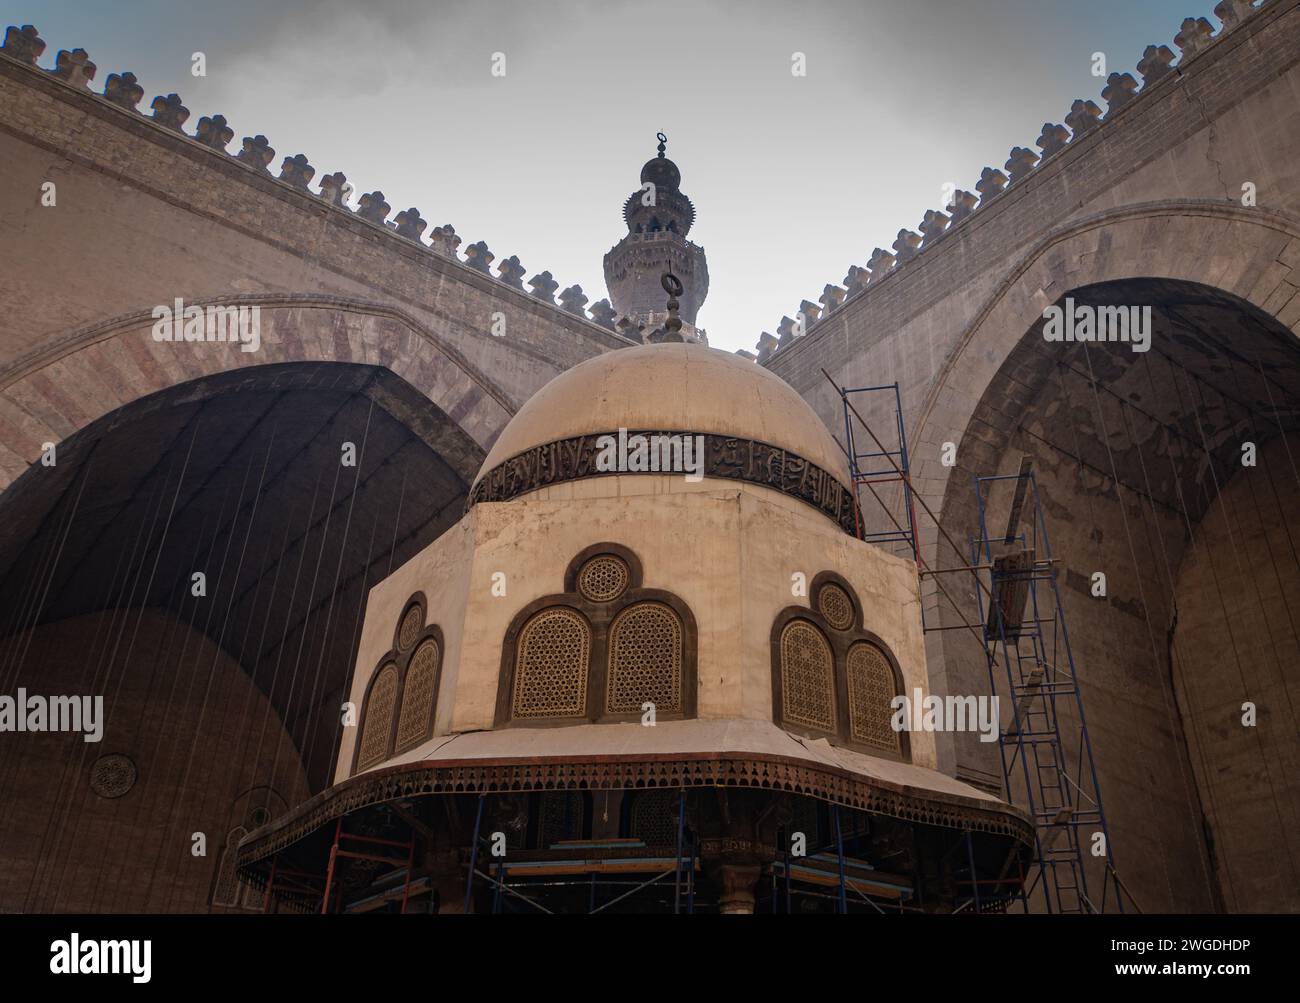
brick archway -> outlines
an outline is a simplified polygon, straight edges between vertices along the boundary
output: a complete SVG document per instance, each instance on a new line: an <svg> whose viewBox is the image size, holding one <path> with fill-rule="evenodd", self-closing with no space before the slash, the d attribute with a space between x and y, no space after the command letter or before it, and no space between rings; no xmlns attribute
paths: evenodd
<svg viewBox="0 0 1300 1003"><path fill-rule="evenodd" d="M970 323L932 382L911 436L914 482L936 510L947 494L950 469L939 462L942 443L960 438L997 374L1029 329L1042 319L1043 309L1071 289L1125 279L1157 278L1209 285L1248 302L1300 335L1300 221L1287 213L1220 203L1165 201L1113 210L1073 222L1048 234L1024 255ZM930 532L927 547L933 556L935 540Z"/></svg>
<svg viewBox="0 0 1300 1003"><path fill-rule="evenodd" d="M152 339L153 318L149 309L70 333L37 352L18 358L0 378L0 492L39 459L44 442L61 442L118 408L182 384L231 371L289 362L333 362L384 367L425 396L486 452L514 411L508 397L449 343L399 310L370 302L319 296L239 296L191 301L194 305L256 305L260 308L261 346L258 352L244 352L234 343L164 343Z"/></svg>

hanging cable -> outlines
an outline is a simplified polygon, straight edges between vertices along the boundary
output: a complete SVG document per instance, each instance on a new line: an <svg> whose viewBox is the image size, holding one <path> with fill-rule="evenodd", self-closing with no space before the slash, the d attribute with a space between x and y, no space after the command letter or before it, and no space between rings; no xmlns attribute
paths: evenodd
<svg viewBox="0 0 1300 1003"><path fill-rule="evenodd" d="M308 702L309 712L317 707L317 683L322 684L322 699L324 695L323 679L325 672L325 657L329 646L335 602L338 594L358 488L361 476L375 404L374 397L369 394L373 379L360 391L367 395L369 402L360 446L357 452L354 478L348 500L348 507L333 584L331 589L324 630L320 632L322 643L313 680L311 694ZM302 757L305 768L309 770L315 748L315 740L320 727L321 714L317 712L310 726ZM351 676L351 672L347 670L343 685ZM348 648L346 654L350 658L354 649ZM336 715L330 714L329 719L335 719Z"/></svg>

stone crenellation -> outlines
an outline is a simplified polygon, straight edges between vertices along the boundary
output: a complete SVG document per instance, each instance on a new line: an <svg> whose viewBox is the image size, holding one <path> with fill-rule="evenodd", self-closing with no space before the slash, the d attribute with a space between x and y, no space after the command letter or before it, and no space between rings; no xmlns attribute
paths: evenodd
<svg viewBox="0 0 1300 1003"><path fill-rule="evenodd" d="M232 154L228 148L236 134L221 114L200 117L194 134L184 131L191 112L176 93L155 96L144 113L139 107L146 93L133 72L109 73L100 97L126 111L149 119L261 174L272 176L336 209L358 217L514 289L526 292L522 278L527 273L516 255L503 260L494 273L490 266L495 257L484 240L467 245L462 257L457 250L462 241L450 224L434 227L427 242L423 236L428 224L414 206L389 219L392 208L379 189L360 196L355 211L346 202L353 188L339 170L322 176L315 191L310 186L317 172L303 152L284 157L278 175L271 169L276 153L265 135L243 137L240 149ZM53 69L37 66L47 46L34 25L7 26L0 54L45 72L89 93L98 68L84 49L58 50ZM554 295L559 286L546 270L530 279L531 296L610 331L621 332L614 319L620 317L605 299L593 304L589 315L580 285L565 289L557 305Z"/></svg>
<svg viewBox="0 0 1300 1003"><path fill-rule="evenodd" d="M1063 123L1045 123L1035 144L1042 153L1014 146L1002 170L985 166L973 192L957 189L945 210L928 210L916 230L901 229L891 246L894 254L876 246L865 267L851 266L843 281L843 297L816 309L805 300L799 309L799 321L783 318L775 337L764 331L757 343L757 362L762 363L812 329L820 321L912 261L1009 188L1026 179L1078 138L1102 127L1119 110L1135 100L1164 78L1246 21L1255 11L1268 7L1272 0L1220 0L1212 11L1222 24L1216 35L1212 22L1204 17L1184 19L1173 41L1181 53L1175 64L1175 53L1166 45L1148 45L1136 68L1142 79L1141 86L1131 73L1110 73L1101 94L1107 109L1088 99L1075 99Z"/></svg>
<svg viewBox="0 0 1300 1003"><path fill-rule="evenodd" d="M819 306L804 300L795 321L784 317L775 337L763 332L756 347L760 364L876 284L907 265L1012 186L1026 179L1080 137L1103 126L1113 115L1273 1L1219 0L1212 11L1221 23L1217 33L1207 17L1185 17L1173 40L1179 57L1166 45L1148 45L1136 67L1142 84L1130 73L1110 73L1101 94L1106 111L1090 99L1075 99L1062 124L1046 122L1035 144L1042 153L1014 146L1003 168L985 167L974 191L956 190L944 210L928 210L916 230L900 229L889 251L876 246L865 267L851 265L840 286L826 285ZM354 215L524 293L524 267L515 255L502 261L494 274L490 266L495 257L483 240L469 245L462 256L457 251L462 241L450 224L434 228L427 243L422 236L428 225L414 206L389 219L391 208L379 190L361 196L355 211L346 204L351 188L341 171L322 176L316 192L309 187L317 172L304 153L284 157L277 179L337 209ZM237 154L227 150L235 134L222 114L201 117L192 136L184 128L191 115L178 94L154 96L146 117L260 173L270 175L275 152L264 135L245 137ZM559 284L544 270L528 281L531 297L640 341L638 325L621 323L621 316L603 299L588 309L580 286L566 288L555 301ZM54 67L43 71L87 92L98 71L85 49L58 50ZM0 54L35 68L47 45L34 26L7 26ZM139 107L145 93L132 72L108 74L101 97L129 113L144 115Z"/></svg>

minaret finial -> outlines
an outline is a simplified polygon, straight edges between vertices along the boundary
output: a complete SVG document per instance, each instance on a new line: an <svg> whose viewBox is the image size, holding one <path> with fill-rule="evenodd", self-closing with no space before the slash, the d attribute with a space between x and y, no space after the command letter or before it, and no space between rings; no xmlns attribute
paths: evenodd
<svg viewBox="0 0 1300 1003"><path fill-rule="evenodd" d="M667 308L667 315L662 329L653 333L651 339L657 342L684 342L681 332L682 322L678 314L680 304L678 298L685 291L682 282L670 271L665 271L661 278L661 287L668 293Z"/></svg>
<svg viewBox="0 0 1300 1003"><path fill-rule="evenodd" d="M658 140L658 157L663 159L666 155L666 146L667 138L665 134L659 131L656 135Z"/></svg>

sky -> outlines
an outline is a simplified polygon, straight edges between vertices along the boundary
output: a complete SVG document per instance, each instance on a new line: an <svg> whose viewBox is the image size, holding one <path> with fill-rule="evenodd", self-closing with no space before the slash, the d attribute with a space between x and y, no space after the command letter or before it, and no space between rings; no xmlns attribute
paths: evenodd
<svg viewBox="0 0 1300 1003"><path fill-rule="evenodd" d="M1212 0L777 0L451 2L403 0L202 0L0 0L0 25L33 23L48 44L39 65L53 67L58 49L85 48L97 66L96 91L111 72L133 71L145 89L144 112L155 94L179 93L190 111L187 132L205 115L223 114L235 131L232 153L245 137L264 133L275 150L274 173L283 157L304 152L320 177L341 169L359 194L380 188L396 212L415 205L432 228L450 222L466 245L484 239L498 260L517 254L530 275L549 269L562 287L579 283L592 301L606 297L601 258L626 232L620 212L662 130L698 216L690 237L707 251L711 288L697 320L716 348L752 349L759 336L869 257L874 246L889 248L901 226L915 230L927 209L941 208L944 184L973 191L983 166L1002 167L1012 146L1033 147L1044 121L1062 122L1075 97L1103 103L1094 53L1105 54L1107 72L1133 72L1146 44L1172 44L1184 16L1211 16ZM205 54L206 76L192 76L193 53ZM793 53L804 53L806 76L792 74ZM504 53L505 76L492 75L494 53Z"/></svg>

